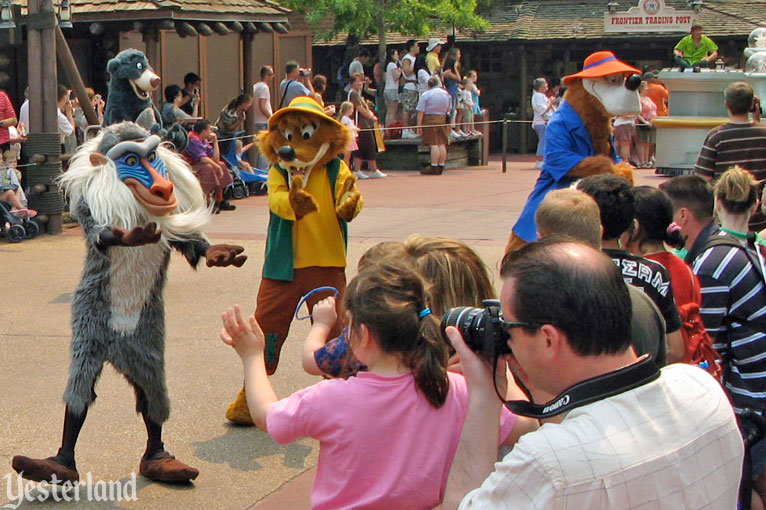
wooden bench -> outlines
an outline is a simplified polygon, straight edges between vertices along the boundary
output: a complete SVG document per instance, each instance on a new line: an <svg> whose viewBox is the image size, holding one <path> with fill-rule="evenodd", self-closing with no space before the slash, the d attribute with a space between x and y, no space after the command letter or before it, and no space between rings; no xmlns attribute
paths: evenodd
<svg viewBox="0 0 766 510"><path fill-rule="evenodd" d="M404 138L398 139L385 140L386 150L378 154L376 160L378 165L383 171L394 170L420 170L430 165L430 147L421 145L421 138L411 139ZM484 135L474 135L457 139L451 139L448 149L447 169L459 168L469 166L478 166L482 164L482 152L485 139Z"/></svg>

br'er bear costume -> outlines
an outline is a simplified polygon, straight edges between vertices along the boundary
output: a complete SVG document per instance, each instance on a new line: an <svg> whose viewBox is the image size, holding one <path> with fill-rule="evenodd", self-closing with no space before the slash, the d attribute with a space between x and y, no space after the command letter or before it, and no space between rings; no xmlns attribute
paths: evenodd
<svg viewBox="0 0 766 510"><path fill-rule="evenodd" d="M87 246L85 265L72 305L72 331L70 374L64 397L66 407L62 445L57 455L46 459L36 459L20 456L13 457L13 468L26 478L39 481L76 482L79 478L75 460L75 445L89 407L96 398L94 388L106 360L126 378L135 390L138 412L142 413L148 436L147 447L140 463L140 473L150 479L165 482L186 482L197 477L198 471L177 460L165 450L161 437L162 425L168 418L170 410L164 371L164 307L162 294L172 247L181 252L194 268L203 256L209 266L241 266L245 260L242 246L210 245L200 231L211 217L200 185L188 166L179 156L160 145L160 139L130 121L104 128L99 136L85 143L74 156L66 173L62 174L60 182L70 201L72 211L83 229Z"/></svg>
<svg viewBox="0 0 766 510"><path fill-rule="evenodd" d="M535 214L540 203L550 190L569 187L574 181L595 174L616 173L632 180L632 167L619 158L612 143L611 116L640 114L640 100L637 90L641 82L639 70L620 61L610 51L600 51L586 57L582 71L563 78L563 83L568 87L561 105L551 118L546 129L546 142L543 168L517 222L513 227L506 250L511 251L537 239Z"/></svg>
<svg viewBox="0 0 766 510"><path fill-rule="evenodd" d="M185 129L178 124L163 127L160 113L151 98L151 94L160 86L161 80L151 67L144 53L139 50L130 48L122 51L107 62L107 70L110 76L103 126L107 126L124 121L135 122L149 131L153 134L158 134L166 141L172 143L177 152L181 152L186 146L188 142L188 135Z"/></svg>
<svg viewBox="0 0 766 510"><path fill-rule="evenodd" d="M259 141L260 150L272 163L268 177L268 190L270 214L262 279L258 293L255 316L266 336L265 359L269 375L276 371L282 345L287 336L296 306L303 295L320 286L332 286L339 290L339 304L346 285L345 273L347 240L347 225L362 209L363 201L349 168L338 156L348 144L351 134L342 124L326 114L321 106L312 98L301 96L292 100L288 107L279 110L269 118L268 130ZM226 412L227 419L237 423L252 424L243 388ZM307 299L309 310L328 294L316 294ZM331 334L337 336L342 328L337 323Z"/></svg>

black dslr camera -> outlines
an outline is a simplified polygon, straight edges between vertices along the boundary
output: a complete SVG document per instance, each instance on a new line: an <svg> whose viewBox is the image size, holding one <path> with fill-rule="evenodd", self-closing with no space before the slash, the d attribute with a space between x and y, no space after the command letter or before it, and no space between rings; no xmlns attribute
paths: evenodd
<svg viewBox="0 0 766 510"><path fill-rule="evenodd" d="M512 353L508 345L509 335L500 322L501 305L499 300L483 300L484 308L464 307L458 307L448 310L443 316L441 323L441 330L446 339L445 329L449 326L454 326L460 331L466 344L476 353L489 359Z"/></svg>

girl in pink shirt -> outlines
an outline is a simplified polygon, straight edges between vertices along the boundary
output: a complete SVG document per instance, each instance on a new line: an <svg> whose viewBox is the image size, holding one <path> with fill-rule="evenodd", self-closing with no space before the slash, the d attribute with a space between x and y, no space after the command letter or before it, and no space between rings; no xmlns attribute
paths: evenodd
<svg viewBox="0 0 766 510"><path fill-rule="evenodd" d="M255 424L282 445L303 437L316 438L320 444L317 472L311 494L312 509L430 509L441 502L449 471L459 440L468 405L468 390L463 375L446 372L448 348L441 335L439 322L430 312L425 282L409 263L388 259L365 268L349 284L344 297L350 325L349 343L356 357L369 368L348 379L330 379L301 390L279 401L264 370L264 335L253 316L246 322L237 305L223 314L222 340L235 348L243 361L248 404ZM517 417L504 409L499 425L501 442L511 445L519 438L511 432ZM327 317L314 315L315 324L334 320L334 307L322 307Z"/></svg>

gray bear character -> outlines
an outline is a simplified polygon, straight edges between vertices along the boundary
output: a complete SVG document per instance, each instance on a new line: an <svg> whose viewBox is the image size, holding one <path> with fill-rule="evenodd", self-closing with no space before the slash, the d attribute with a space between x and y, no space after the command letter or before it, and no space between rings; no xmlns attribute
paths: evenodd
<svg viewBox="0 0 766 510"><path fill-rule="evenodd" d="M160 85L161 79L154 71L143 52L135 49L126 49L119 53L107 63L107 70L110 75L103 125L106 126L125 121L135 122L149 131L153 134L158 134L166 141L170 141L178 152L184 149L188 141L188 136L186 132L181 126L175 125L166 130L163 127L160 113L151 99L151 95Z"/></svg>
<svg viewBox="0 0 766 510"><path fill-rule="evenodd" d="M12 462L13 468L25 478L53 483L79 480L74 449L89 406L96 398L94 388L105 362L110 362L129 382L135 390L138 412L142 414L148 437L146 450L140 462L140 473L152 480L171 483L188 482L198 476L198 471L176 459L165 450L161 437L162 425L168 418L170 410L164 371L164 307L162 293L166 280L171 248L179 250L194 268L204 256L208 266L241 266L246 260L242 246L210 245L200 231L211 216L199 183L186 163L176 154L160 145L160 139L130 121L106 127L99 136L82 145L59 181L83 230L87 246L85 265L72 305L72 331L70 375L64 397L66 407L62 445L56 456L43 459L15 456Z"/></svg>

